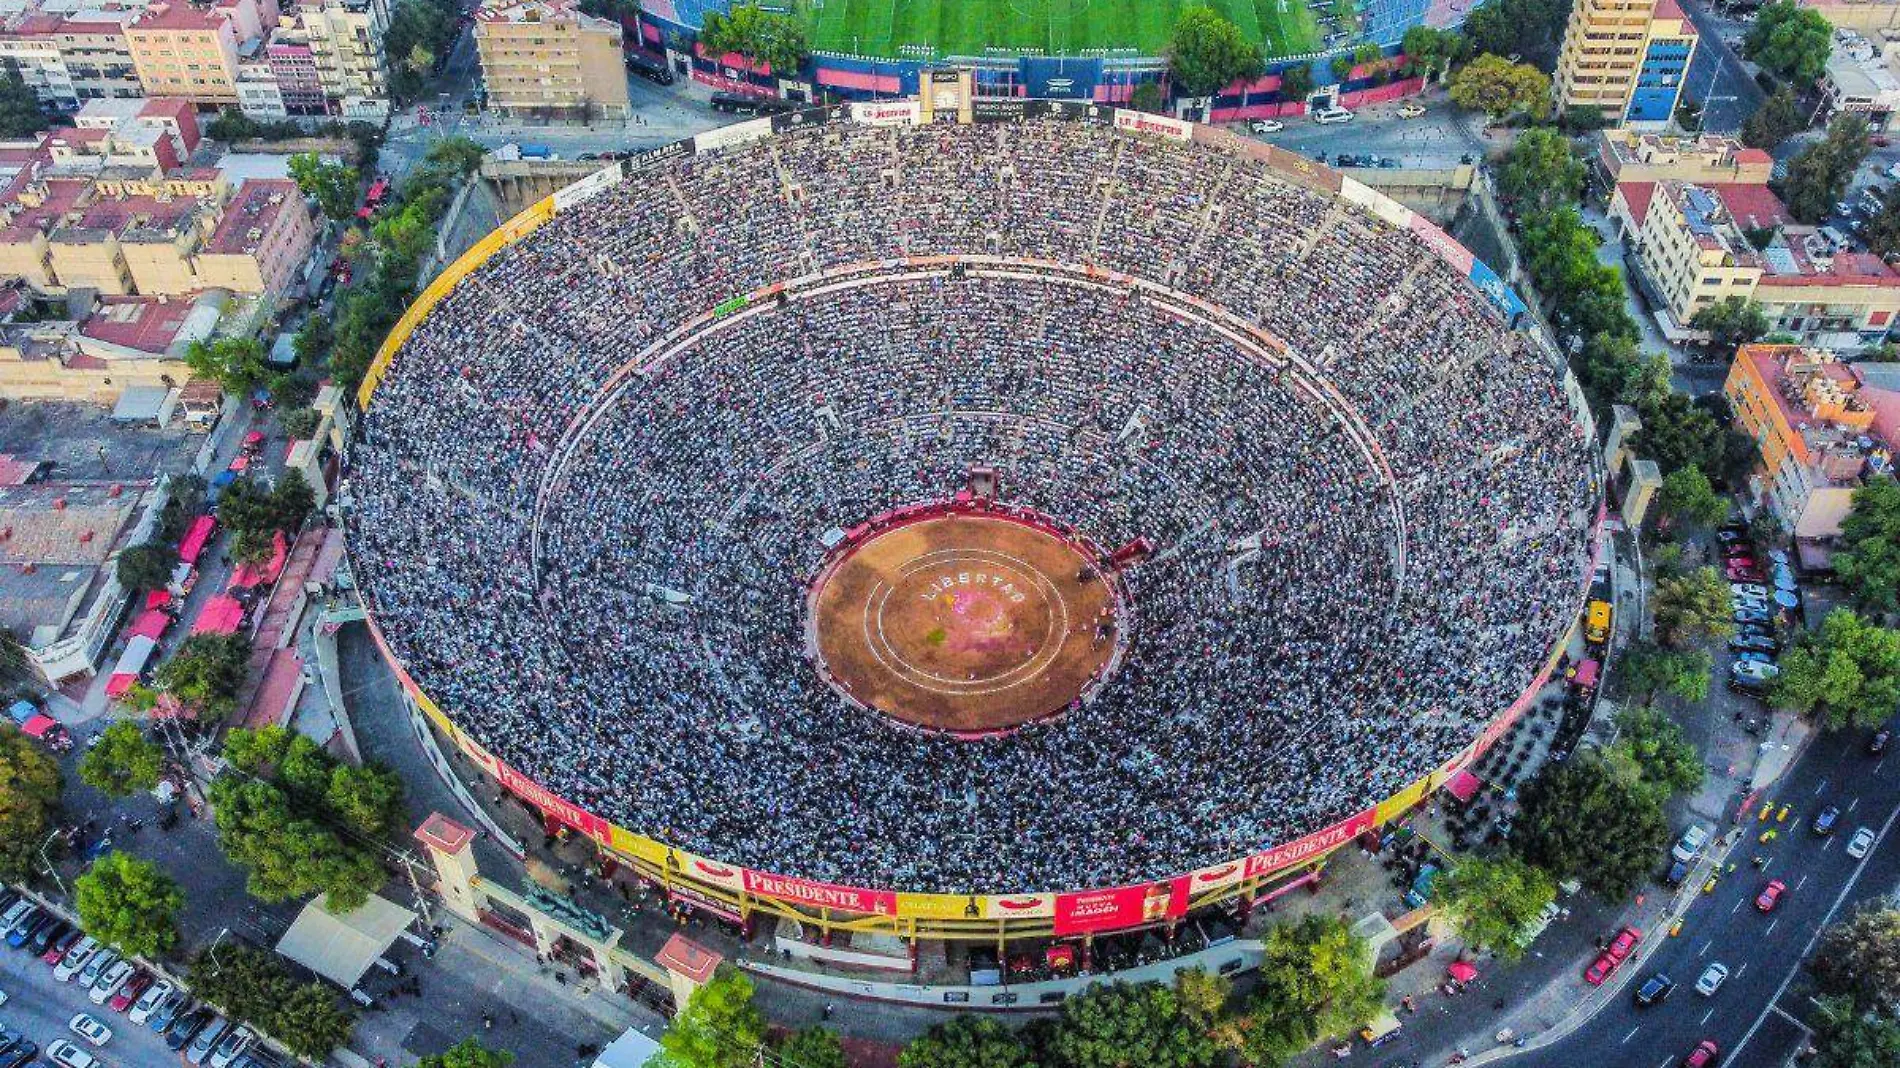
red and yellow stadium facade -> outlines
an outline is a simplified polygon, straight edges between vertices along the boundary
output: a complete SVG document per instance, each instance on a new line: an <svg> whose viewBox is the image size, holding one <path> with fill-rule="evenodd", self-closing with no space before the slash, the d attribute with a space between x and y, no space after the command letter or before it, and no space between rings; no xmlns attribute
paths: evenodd
<svg viewBox="0 0 1900 1068"><path fill-rule="evenodd" d="M1284 844L1156 881L1121 886L999 894L928 893L827 883L733 864L693 853L624 828L559 796L499 758L459 725L411 677L385 641L372 612L367 615L371 632L411 704L459 751L504 789L538 810L547 821L590 839L608 857L646 879L677 901L743 925L764 917L788 917L824 930L882 932L905 937L994 941L1042 936L1081 936L1171 925L1196 909L1237 899L1249 905L1315 879L1334 850L1401 817L1492 746L1530 706L1556 667L1564 642L1558 642L1530 685L1469 744L1427 774L1361 811ZM850 122L923 121L917 106L888 103L812 109L729 126L619 162L532 205L480 240L431 282L391 330L357 393L358 407L367 410L397 351L441 299L495 253L595 194L674 156L711 151L803 126ZM1209 142L1261 160L1288 180L1359 204L1393 225L1413 232L1493 298L1507 318L1524 309L1489 269L1431 222L1377 192L1306 158L1223 130L1089 104L1014 100L992 102L1009 110L995 118L1050 116L1112 124L1133 134Z"/></svg>

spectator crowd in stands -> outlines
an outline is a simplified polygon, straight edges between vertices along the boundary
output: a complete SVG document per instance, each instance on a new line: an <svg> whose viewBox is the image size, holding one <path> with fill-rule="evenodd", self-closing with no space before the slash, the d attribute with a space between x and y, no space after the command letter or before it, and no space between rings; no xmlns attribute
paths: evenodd
<svg viewBox="0 0 1900 1068"><path fill-rule="evenodd" d="M560 795L631 830L725 862L829 882L949 893L1054 890L1144 882L1260 851L1355 814L1446 761L1523 691L1578 607L1596 493L1585 434L1549 361L1428 246L1359 208L1211 147L1148 140L1091 124L1048 121L983 126L825 127L670 161L572 208L491 258L441 301L399 352L350 454L352 559L370 611L415 681L491 752ZM1130 573L1129 655L1085 709L1002 738L972 742L927 735L847 705L806 659L803 610L827 532L899 506L949 497L974 464L1000 468L1008 500L1065 520L1102 546L1147 536L1158 554ZM898 257L950 254L1110 268L1194 295L1282 341L1297 360L1267 359L1168 298L1057 267L907 272ZM890 267L719 318L710 309L765 286L878 260ZM631 361L637 370L608 404L600 391Z"/></svg>

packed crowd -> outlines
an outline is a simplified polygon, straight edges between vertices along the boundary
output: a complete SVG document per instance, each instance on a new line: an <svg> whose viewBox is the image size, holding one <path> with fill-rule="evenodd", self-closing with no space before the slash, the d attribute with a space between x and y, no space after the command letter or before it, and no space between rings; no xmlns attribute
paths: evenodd
<svg viewBox="0 0 1900 1068"><path fill-rule="evenodd" d="M447 296L403 347L351 454L352 550L370 609L417 682L491 751L554 791L625 827L723 861L825 881L951 892L1005 892L1113 885L1166 876L1263 849L1351 815L1443 762L1523 690L1577 605L1593 500L1587 444L1549 365L1458 275L1409 234L1215 149L1140 140L1092 125L1042 122L999 126L815 129L664 165L575 207L494 257ZM1105 546L1146 535L1161 552L1131 573L1130 655L1085 710L1004 738L971 742L928 736L847 706L806 659L802 611L827 532L897 506L948 497L975 463L1001 468L1008 499L1059 517ZM1211 329L1176 303L1056 269L874 276L710 320L678 344L668 333L734 296L832 267L949 252L1106 267L1180 287L1285 341L1292 364ZM630 361L639 371L593 421L577 419Z"/></svg>

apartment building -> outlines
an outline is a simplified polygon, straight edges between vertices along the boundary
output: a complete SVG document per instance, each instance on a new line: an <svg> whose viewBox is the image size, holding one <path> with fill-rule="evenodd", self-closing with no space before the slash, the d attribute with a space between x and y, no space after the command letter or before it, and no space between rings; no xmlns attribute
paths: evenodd
<svg viewBox="0 0 1900 1068"><path fill-rule="evenodd" d="M170 0L154 4L128 26L128 34L133 61L146 95L184 98L199 104L235 105L241 102L237 90L240 58L261 53L265 25L275 25L277 14L276 0L221 0L215 5L188 4L180 0Z"/></svg>
<svg viewBox="0 0 1900 1068"><path fill-rule="evenodd" d="M311 0L302 4L295 21L310 54L321 91L331 112L349 118L381 119L388 111L388 72L382 43L390 22L387 0Z"/></svg>
<svg viewBox="0 0 1900 1068"><path fill-rule="evenodd" d="M617 23L582 14L574 0L491 0L477 13L474 32L489 108L510 116L583 118L588 117L622 118L630 114L630 101L622 52L622 29Z"/></svg>
<svg viewBox="0 0 1900 1068"><path fill-rule="evenodd" d="M1770 180L1774 159L1765 151L1745 146L1738 139L1716 135L1674 136L1615 127L1596 132L1590 161L1599 179L1611 187L1627 182L1656 182L1670 179L1700 183L1734 183L1764 185Z"/></svg>
<svg viewBox="0 0 1900 1068"><path fill-rule="evenodd" d="M1894 445L1900 430L1900 365L1876 363L1843 364L1829 351L1789 345L1747 345L1738 349L1724 387L1739 429L1758 442L1762 464L1750 476L1750 491L1798 541L1836 537L1851 506L1852 493L1872 474L1892 474Z"/></svg>
<svg viewBox="0 0 1900 1068"><path fill-rule="evenodd" d="M99 99L133 99L145 95L132 56L127 28L143 8L99 9L76 12L64 18L53 31L76 96L81 102Z"/></svg>
<svg viewBox="0 0 1900 1068"><path fill-rule="evenodd" d="M1554 85L1559 111L1574 107L1597 108L1612 124L1654 128L1670 122L1679 101L1683 83L1697 44L1697 33L1675 0L1575 0L1558 60Z"/></svg>
<svg viewBox="0 0 1900 1068"><path fill-rule="evenodd" d="M252 179L244 182L233 199L224 207L222 219L198 252L196 280L200 286L225 288L237 292L285 293L292 287L319 235L304 199L293 180L281 179Z"/></svg>
<svg viewBox="0 0 1900 1068"><path fill-rule="evenodd" d="M1882 31L1874 41L1852 30L1843 30L1836 33L1836 45L1829 58L1819 89L1829 116L1845 113L1860 114L1874 130L1891 130L1895 113L1900 110L1900 31Z"/></svg>
<svg viewBox="0 0 1900 1068"><path fill-rule="evenodd" d="M35 10L21 13L0 24L0 65L16 71L44 105L63 110L72 110L78 106L79 99L72 75L61 49L57 31L62 20L60 16Z"/></svg>

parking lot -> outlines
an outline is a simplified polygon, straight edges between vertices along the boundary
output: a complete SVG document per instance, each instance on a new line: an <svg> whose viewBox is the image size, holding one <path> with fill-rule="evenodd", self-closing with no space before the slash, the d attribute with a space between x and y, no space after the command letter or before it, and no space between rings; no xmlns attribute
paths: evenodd
<svg viewBox="0 0 1900 1068"><path fill-rule="evenodd" d="M8 996L0 1011L0 1024L19 1033L42 1050L56 1038L79 1041L68 1029L68 1021L81 1011L93 1015L111 1029L112 1035L102 1048L85 1047L104 1068L141 1068L172 1063L178 1059L161 1038L145 1027L131 1024L124 1015L91 1003L77 982L59 983L53 977L53 969L23 950L0 945L0 991ZM13 1053L0 1054L0 1065L11 1065Z"/></svg>

